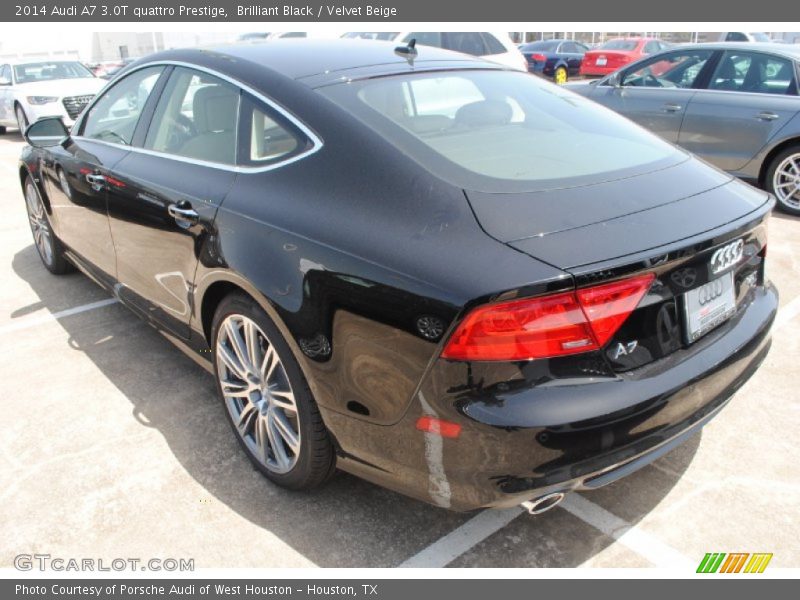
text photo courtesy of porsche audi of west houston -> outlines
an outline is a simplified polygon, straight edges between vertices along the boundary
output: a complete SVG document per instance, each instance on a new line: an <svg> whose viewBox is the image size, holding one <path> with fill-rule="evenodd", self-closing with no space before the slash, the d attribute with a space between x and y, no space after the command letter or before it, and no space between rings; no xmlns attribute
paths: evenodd
<svg viewBox="0 0 800 600"><path fill-rule="evenodd" d="M0 263L0 380L3 392L0 434L0 587L17 598L335 597L530 594L534 584L590 594L599 586L640 586L659 596L716 584L722 593L749 593L800 573L800 413L797 402L800 298L800 26L780 3L579 1L565 23L562 6L517 3L404 3L52 2L0 5Z"/></svg>

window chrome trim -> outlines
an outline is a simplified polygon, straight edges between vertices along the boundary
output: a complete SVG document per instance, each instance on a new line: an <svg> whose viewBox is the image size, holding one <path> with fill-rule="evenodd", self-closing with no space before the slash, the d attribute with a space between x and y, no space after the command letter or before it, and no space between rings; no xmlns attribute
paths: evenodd
<svg viewBox="0 0 800 600"><path fill-rule="evenodd" d="M285 166L298 161L315 153L323 147L324 143L320 137L284 107L247 85L231 77L209 68L181 61L175 61L164 60L146 63L126 71L119 77L113 80L93 98L92 102L84 109L74 129L83 125L84 116L88 114L104 92L119 80L141 69L157 66L176 66L203 72L223 80L235 86L239 89L247 93L277 112L303 133L313 145L300 153L269 165L259 166L235 165L200 160L134 146L99 140L82 136L73 136L73 139L105 145L139 153L217 169L240 173L256 173L265 172ZM237 120L237 130L239 126L240 114Z"/></svg>

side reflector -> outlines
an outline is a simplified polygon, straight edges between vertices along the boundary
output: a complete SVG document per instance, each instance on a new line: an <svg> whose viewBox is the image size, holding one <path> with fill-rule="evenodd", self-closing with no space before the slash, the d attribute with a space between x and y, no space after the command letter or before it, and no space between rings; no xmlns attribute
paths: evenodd
<svg viewBox="0 0 800 600"><path fill-rule="evenodd" d="M655 275L651 273L624 280L581 289L577 291L486 305L475 309L467 315L454 332L442 352L442 357L450 360L509 361L556 357L596 350L604 346L636 307L651 285Z"/></svg>
<svg viewBox="0 0 800 600"><path fill-rule="evenodd" d="M458 424L429 416L423 416L418 419L416 423L416 428L421 431L436 434L446 438L458 438L462 427Z"/></svg>

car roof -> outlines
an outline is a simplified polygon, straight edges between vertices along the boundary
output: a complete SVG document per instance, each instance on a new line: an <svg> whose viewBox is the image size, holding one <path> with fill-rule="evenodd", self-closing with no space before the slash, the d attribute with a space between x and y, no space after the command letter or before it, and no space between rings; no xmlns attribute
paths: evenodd
<svg viewBox="0 0 800 600"><path fill-rule="evenodd" d="M382 73L412 72L427 63L444 62L464 62L465 66L480 67L495 67L499 65L467 55L435 47L420 45L416 47L417 53L411 60L405 55L395 52L395 48L403 45L394 42L340 39L306 39L273 40L262 44L235 44L215 47L210 50L219 54L261 65L292 79L303 79L323 75L339 78L349 71L360 70L371 66L371 76Z"/></svg>
<svg viewBox="0 0 800 600"><path fill-rule="evenodd" d="M711 43L683 44L675 47L670 50L678 49L695 48L722 50L730 50L732 49L752 51L760 51L780 55L795 60L800 60L800 46L767 42L715 42Z"/></svg>

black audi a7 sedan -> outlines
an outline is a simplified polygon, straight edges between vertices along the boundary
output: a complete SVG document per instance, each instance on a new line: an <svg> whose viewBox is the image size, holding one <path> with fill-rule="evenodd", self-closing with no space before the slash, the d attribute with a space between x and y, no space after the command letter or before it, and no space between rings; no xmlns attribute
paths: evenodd
<svg viewBox="0 0 800 600"><path fill-rule="evenodd" d="M170 50L136 61L96 96L68 133L58 119L43 119L28 127L19 172L36 247L46 268L57 275L77 267L212 371L234 432L250 460L273 482L296 490L320 485L337 468L433 504L457 510L525 504L534 513L555 506L566 492L603 486L649 463L686 440L717 414L766 357L778 294L764 273L771 196L705 164L606 108L532 75L435 48L396 47L393 43L307 40L204 50Z"/></svg>

